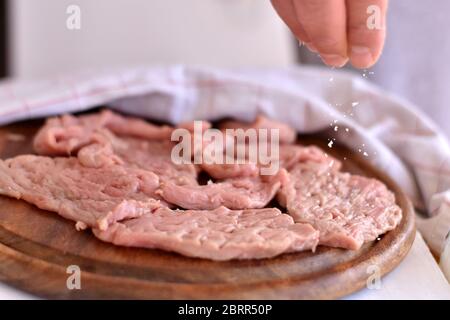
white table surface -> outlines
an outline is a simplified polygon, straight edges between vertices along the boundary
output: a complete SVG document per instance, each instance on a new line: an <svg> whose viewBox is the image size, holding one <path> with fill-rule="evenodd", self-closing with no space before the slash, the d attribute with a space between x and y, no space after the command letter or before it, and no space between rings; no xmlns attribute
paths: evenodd
<svg viewBox="0 0 450 320"><path fill-rule="evenodd" d="M441 299L450 300L450 285L444 276L428 248L421 235L417 233L415 241L409 253L399 266L381 280L381 285L379 290L373 289L364 289L345 298L347 299L356 300L365 299Z"/></svg>
<svg viewBox="0 0 450 320"><path fill-rule="evenodd" d="M364 289L345 298L354 300L365 299L450 299L450 286L431 254L421 235L418 233L416 239L410 252L403 262L393 271L382 279L380 289ZM38 298L15 289L0 282L0 299L33 299Z"/></svg>

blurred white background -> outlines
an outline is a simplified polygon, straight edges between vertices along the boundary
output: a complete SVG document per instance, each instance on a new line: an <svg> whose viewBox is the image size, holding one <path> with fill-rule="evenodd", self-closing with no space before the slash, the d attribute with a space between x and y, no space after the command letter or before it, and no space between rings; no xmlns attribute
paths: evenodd
<svg viewBox="0 0 450 320"><path fill-rule="evenodd" d="M41 0L37 1L23 0L10 1L10 72L12 76L25 77L37 77L57 74L86 68L157 63L162 64L177 63L202 64L226 67L245 66L284 66L295 62L295 42L272 8L269 1L239 0L192 0L188 1L170 0L153 0L149 1L135 0ZM66 10L70 4L77 4L81 10L81 30L69 30L66 26L67 15Z"/></svg>

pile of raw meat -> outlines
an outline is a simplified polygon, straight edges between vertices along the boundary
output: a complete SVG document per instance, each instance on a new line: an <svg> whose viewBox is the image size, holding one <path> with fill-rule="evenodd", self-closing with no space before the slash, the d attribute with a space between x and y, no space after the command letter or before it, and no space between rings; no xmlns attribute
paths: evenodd
<svg viewBox="0 0 450 320"><path fill-rule="evenodd" d="M24 200L42 209L55 212L68 219L75 221L77 230L90 228L99 239L118 245L160 249L179 253L188 256L217 260L267 258L283 253L315 249L317 245L323 245L358 250L364 242L373 241L380 235L395 228L401 220L402 214L393 194L380 181L340 171L341 163L316 147L308 147L295 144L296 132L284 124L259 116L252 124L233 121L222 122L218 128L280 128L280 145L279 170L274 176L259 175L258 164L175 164L171 159L171 152L174 145L170 137L175 127L154 125L140 119L122 116L106 110L101 112L77 117L67 115L48 119L34 138L34 149L38 155L23 155L0 161L0 194ZM210 178L207 184L199 183L199 173ZM191 131L193 123L185 123L178 126ZM212 125L204 121L203 127L208 128ZM282 213L275 205L285 209Z"/></svg>

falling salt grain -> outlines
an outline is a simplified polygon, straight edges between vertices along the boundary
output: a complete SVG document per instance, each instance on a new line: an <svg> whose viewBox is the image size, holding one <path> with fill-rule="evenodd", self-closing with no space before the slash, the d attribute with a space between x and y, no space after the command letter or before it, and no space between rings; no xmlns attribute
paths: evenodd
<svg viewBox="0 0 450 320"><path fill-rule="evenodd" d="M332 139L328 144L328 147L331 148L332 148L333 144L333 143Z"/></svg>
<svg viewBox="0 0 450 320"><path fill-rule="evenodd" d="M334 129L334 131L338 131L338 126L335 126Z"/></svg>
<svg viewBox="0 0 450 320"><path fill-rule="evenodd" d="M352 102L352 107L354 107L360 104L358 103L360 102Z"/></svg>
<svg viewBox="0 0 450 320"><path fill-rule="evenodd" d="M345 128L345 131L348 132L349 132L349 128Z"/></svg>
<svg viewBox="0 0 450 320"><path fill-rule="evenodd" d="M364 156L368 157L368 153L366 152L363 153Z"/></svg>

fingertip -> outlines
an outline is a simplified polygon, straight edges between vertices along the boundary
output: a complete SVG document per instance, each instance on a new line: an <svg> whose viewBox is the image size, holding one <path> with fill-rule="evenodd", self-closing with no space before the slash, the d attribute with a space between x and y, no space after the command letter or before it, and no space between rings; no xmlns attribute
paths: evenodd
<svg viewBox="0 0 450 320"><path fill-rule="evenodd" d="M313 52L318 53L325 64L332 67L342 67L348 62L347 51L346 18L346 13L345 0L324 0L320 1L314 0L293 0L294 7L296 11L297 16L313 45L306 46Z"/></svg>
<svg viewBox="0 0 450 320"><path fill-rule="evenodd" d="M310 51L314 53L318 53L318 50L314 44L310 42L306 43L305 44L305 45Z"/></svg>
<svg viewBox="0 0 450 320"><path fill-rule="evenodd" d="M342 67L349 61L348 57L344 57L336 54L320 54L320 56L323 62L327 65L331 67L341 68Z"/></svg>
<svg viewBox="0 0 450 320"><path fill-rule="evenodd" d="M348 53L351 63L355 68L364 69L372 67L377 61L381 55L383 49L386 33L386 22L387 0L360 0L356 1L347 1L347 11ZM367 9L374 7L378 9L377 11Z"/></svg>
<svg viewBox="0 0 450 320"><path fill-rule="evenodd" d="M355 45L351 47L350 54L350 61L352 65L356 68L361 69L368 68L374 65L376 61L369 47Z"/></svg>

